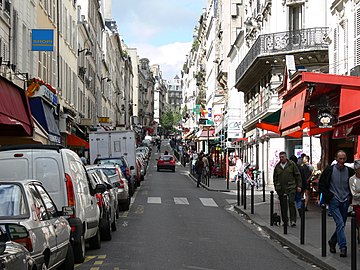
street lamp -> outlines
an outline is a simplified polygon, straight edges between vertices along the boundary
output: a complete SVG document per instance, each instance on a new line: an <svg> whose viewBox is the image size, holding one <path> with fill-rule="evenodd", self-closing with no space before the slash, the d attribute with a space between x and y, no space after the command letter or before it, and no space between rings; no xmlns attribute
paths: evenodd
<svg viewBox="0 0 360 270"><path fill-rule="evenodd" d="M106 79L106 82L111 82L112 81L111 78L107 77L101 77L101 81L102 81Z"/></svg>
<svg viewBox="0 0 360 270"><path fill-rule="evenodd" d="M91 56L92 55L92 51L91 53L90 49L86 48L82 49L78 49L78 55L79 57L80 53L85 52L85 56Z"/></svg>

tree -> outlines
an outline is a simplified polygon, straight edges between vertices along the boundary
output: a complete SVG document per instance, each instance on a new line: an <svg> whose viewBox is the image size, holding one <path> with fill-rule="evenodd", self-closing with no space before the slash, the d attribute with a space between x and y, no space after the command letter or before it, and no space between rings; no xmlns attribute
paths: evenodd
<svg viewBox="0 0 360 270"><path fill-rule="evenodd" d="M174 112L170 111L163 114L160 119L160 123L162 127L163 131L164 130L174 131L174 126L179 124L181 120L182 117L180 113L178 112Z"/></svg>

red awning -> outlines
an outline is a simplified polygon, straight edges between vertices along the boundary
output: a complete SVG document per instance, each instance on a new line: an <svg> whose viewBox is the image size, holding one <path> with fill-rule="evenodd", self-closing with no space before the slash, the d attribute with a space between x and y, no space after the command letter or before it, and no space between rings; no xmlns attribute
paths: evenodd
<svg viewBox="0 0 360 270"><path fill-rule="evenodd" d="M279 128L282 136L290 134L300 130L301 126L304 121L304 109L306 98L306 88L299 93L292 97L288 100L284 102L282 108L280 117ZM294 130L294 128L297 129L299 130Z"/></svg>
<svg viewBox="0 0 360 270"><path fill-rule="evenodd" d="M262 123L258 123L257 122L256 127L260 128L264 130L270 131L278 134L280 133L279 130L279 126L277 125L261 122Z"/></svg>
<svg viewBox="0 0 360 270"><path fill-rule="evenodd" d="M234 141L234 143L236 143L242 141L246 141L249 139L247 138L239 138Z"/></svg>
<svg viewBox="0 0 360 270"><path fill-rule="evenodd" d="M344 121L341 121L334 125L335 129L334 128L333 138L345 138L350 135L360 135L360 115L359 115L355 117Z"/></svg>
<svg viewBox="0 0 360 270"><path fill-rule="evenodd" d="M73 134L67 134L67 146L79 147L85 147L83 148L89 149L89 143L86 141Z"/></svg>
<svg viewBox="0 0 360 270"><path fill-rule="evenodd" d="M360 99L360 90L358 89L346 88L342 87L340 94L339 118L342 121L356 116L359 115L360 111L360 107L358 102Z"/></svg>
<svg viewBox="0 0 360 270"><path fill-rule="evenodd" d="M0 136L32 136L33 132L33 125L32 118L28 101L24 90L20 88L14 84L0 77L0 130L1 128Z"/></svg>

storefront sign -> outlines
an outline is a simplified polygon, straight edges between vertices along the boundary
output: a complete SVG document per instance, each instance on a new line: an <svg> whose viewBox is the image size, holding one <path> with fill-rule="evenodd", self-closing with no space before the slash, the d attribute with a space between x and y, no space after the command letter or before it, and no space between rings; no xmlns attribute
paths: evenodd
<svg viewBox="0 0 360 270"><path fill-rule="evenodd" d="M321 128L332 128L332 126L334 122L334 116L328 111L319 111L317 119L318 121L318 127Z"/></svg>
<svg viewBox="0 0 360 270"><path fill-rule="evenodd" d="M41 85L38 91L34 92L34 95L31 97L35 97L39 96L43 98L53 105L56 106L57 106L58 102L58 97L44 85Z"/></svg>
<svg viewBox="0 0 360 270"><path fill-rule="evenodd" d="M32 29L32 51L53 51L54 47L54 30L52 29Z"/></svg>
<svg viewBox="0 0 360 270"><path fill-rule="evenodd" d="M110 123L110 118L108 117L98 117L98 122L102 124L106 123Z"/></svg>

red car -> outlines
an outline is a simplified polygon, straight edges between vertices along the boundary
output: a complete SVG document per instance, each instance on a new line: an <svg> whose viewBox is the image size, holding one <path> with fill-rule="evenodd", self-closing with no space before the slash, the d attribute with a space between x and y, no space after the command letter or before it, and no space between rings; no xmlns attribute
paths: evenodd
<svg viewBox="0 0 360 270"><path fill-rule="evenodd" d="M171 171L175 172L175 159L173 155L161 155L157 161L157 171L160 171L162 169L173 170Z"/></svg>

